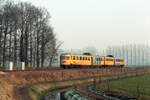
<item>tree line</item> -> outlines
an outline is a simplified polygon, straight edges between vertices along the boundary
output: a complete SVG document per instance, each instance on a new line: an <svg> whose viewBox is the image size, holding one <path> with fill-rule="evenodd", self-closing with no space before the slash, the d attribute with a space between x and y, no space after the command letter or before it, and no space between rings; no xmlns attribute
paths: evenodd
<svg viewBox="0 0 150 100"><path fill-rule="evenodd" d="M0 14L0 65L5 66L6 62L9 61L13 61L16 66L18 61L25 62L26 67L36 67L51 66L51 65L56 54L57 48L58 47L57 42L56 36L54 33L53 29L50 24L50 15L48 11L46 9L37 7L29 3L23 2L15 3L9 2L4 3L4 5L1 5Z"/></svg>
<svg viewBox="0 0 150 100"><path fill-rule="evenodd" d="M150 60L149 62L150 56L150 46L147 44L125 44L127 45L109 46L108 47L105 51L105 53L106 55L111 54L116 57L123 57L125 60L125 64L128 66L146 66L150 65Z"/></svg>

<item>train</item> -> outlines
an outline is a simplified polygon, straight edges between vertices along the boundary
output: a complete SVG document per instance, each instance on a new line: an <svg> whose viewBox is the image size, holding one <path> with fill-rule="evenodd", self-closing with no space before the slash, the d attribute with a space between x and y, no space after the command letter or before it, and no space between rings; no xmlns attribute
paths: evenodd
<svg viewBox="0 0 150 100"><path fill-rule="evenodd" d="M98 68L96 67L101 68L117 67L124 67L124 58L120 57L113 57L112 55L104 56L95 56L83 54L61 54L60 57L60 67L64 69L77 68Z"/></svg>

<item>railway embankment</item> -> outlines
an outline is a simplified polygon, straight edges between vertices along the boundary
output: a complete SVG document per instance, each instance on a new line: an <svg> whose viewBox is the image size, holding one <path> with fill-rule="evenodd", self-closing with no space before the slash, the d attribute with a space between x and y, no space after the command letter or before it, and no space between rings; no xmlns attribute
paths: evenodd
<svg viewBox="0 0 150 100"><path fill-rule="evenodd" d="M78 86L78 84L85 84L89 82L93 82L95 79L95 77L97 81L103 78L103 80L106 80L113 76L119 78L127 74L128 73L135 73L135 75L139 72L144 72L144 73L148 72L150 68L145 68L142 67L138 68L121 68L101 69L96 69L98 68L92 69L77 69L57 70L41 70L35 71L37 70L31 71L20 71L4 72L0 72L0 95L0 99L3 100L37 100L39 99L48 92L55 89L73 86Z"/></svg>

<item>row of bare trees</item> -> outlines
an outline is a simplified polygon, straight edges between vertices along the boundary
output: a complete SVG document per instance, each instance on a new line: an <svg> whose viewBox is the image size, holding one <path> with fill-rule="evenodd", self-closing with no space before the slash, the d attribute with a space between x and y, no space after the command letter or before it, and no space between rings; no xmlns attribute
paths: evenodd
<svg viewBox="0 0 150 100"><path fill-rule="evenodd" d="M51 66L54 57L56 53L57 46L56 41L56 37L53 31L53 28L51 27L49 22L50 16L47 10L43 8L39 8L29 3L23 2L17 3L7 2L1 7L0 12L0 65L6 66L5 65L7 60L8 61L13 61L15 65L16 65L18 61L25 62L26 66L35 67L40 67L47 66L45 65Z"/></svg>
<svg viewBox="0 0 150 100"><path fill-rule="evenodd" d="M128 45L114 46L109 46L106 50L106 55L111 54L115 56L116 57L124 57L125 59L125 64L128 66L146 66L150 65L150 60L149 62L150 58L150 46L147 44L126 44Z"/></svg>

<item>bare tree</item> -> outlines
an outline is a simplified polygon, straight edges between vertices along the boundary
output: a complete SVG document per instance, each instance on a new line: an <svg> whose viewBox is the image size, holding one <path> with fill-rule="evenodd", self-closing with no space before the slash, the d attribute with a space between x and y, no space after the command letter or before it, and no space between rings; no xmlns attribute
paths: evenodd
<svg viewBox="0 0 150 100"><path fill-rule="evenodd" d="M45 9L36 7L33 5L29 3L21 2L17 4L11 3L13 2L9 2L4 5L0 11L0 57L2 57L3 62L3 66L5 65L6 61L14 61L15 65L16 65L18 61L24 61L27 67L28 66L30 62L30 67L35 66L39 67L42 66L42 67L46 64L45 61L49 56L48 54L47 56L47 51L54 55L55 56L57 48L56 37L56 36L53 31L53 28L50 26L49 21L50 17L48 11ZM54 57L50 58L53 59Z"/></svg>

